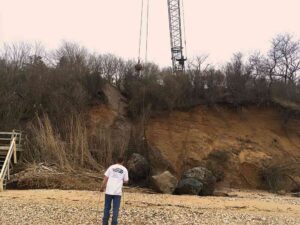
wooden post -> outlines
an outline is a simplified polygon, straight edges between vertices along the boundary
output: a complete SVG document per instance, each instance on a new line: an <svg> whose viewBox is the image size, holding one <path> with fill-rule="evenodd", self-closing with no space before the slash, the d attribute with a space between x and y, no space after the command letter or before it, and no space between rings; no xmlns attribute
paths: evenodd
<svg viewBox="0 0 300 225"><path fill-rule="evenodd" d="M3 190L3 179L0 179L0 192L3 192L4 188Z"/></svg>
<svg viewBox="0 0 300 225"><path fill-rule="evenodd" d="M13 151L14 157L14 164L17 164L17 154L16 143L14 140L14 145L13 149L14 147L14 153Z"/></svg>
<svg viewBox="0 0 300 225"><path fill-rule="evenodd" d="M7 168L7 179L10 180L10 161L8 161Z"/></svg>
<svg viewBox="0 0 300 225"><path fill-rule="evenodd" d="M23 132L20 132L18 141L19 143L17 144L21 145L22 133Z"/></svg>
<svg viewBox="0 0 300 225"><path fill-rule="evenodd" d="M15 130L12 131L11 140L14 138L15 134Z"/></svg>

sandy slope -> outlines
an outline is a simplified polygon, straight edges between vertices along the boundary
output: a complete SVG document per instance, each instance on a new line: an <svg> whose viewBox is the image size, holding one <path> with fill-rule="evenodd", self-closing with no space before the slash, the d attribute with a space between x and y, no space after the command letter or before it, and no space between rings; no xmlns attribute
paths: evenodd
<svg viewBox="0 0 300 225"><path fill-rule="evenodd" d="M230 194L236 197L212 197L178 196L125 192L125 206L123 203L120 219L120 224L176 224L180 225L187 224L191 225L194 224L300 224L300 199L287 196L277 196L272 194L261 192L232 191ZM99 224L102 214L103 196L96 192L88 191L35 190L30 190L26 191L7 191L0 194L0 224ZM100 199L100 204L97 210L97 205Z"/></svg>
<svg viewBox="0 0 300 225"><path fill-rule="evenodd" d="M220 169L225 171L225 179L222 186L238 188L261 188L261 182L260 171L263 165L266 166L274 163L278 164L286 162L299 161L300 157L300 133L299 135L300 119L290 119L286 124L279 110L273 107L260 108L256 107L245 107L239 111L224 107L208 108L210 107L199 106L189 111L183 112L175 111L164 117L153 118L149 123L147 129L147 136L149 144L155 149L157 149L172 168L175 173L178 177L187 169L201 165L211 152L218 151L226 152L229 157L227 162L223 161Z"/></svg>

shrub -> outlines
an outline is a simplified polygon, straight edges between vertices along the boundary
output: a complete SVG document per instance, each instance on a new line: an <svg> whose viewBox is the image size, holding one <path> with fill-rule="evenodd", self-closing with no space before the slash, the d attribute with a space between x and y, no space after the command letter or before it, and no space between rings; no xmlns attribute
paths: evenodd
<svg viewBox="0 0 300 225"><path fill-rule="evenodd" d="M213 151L209 153L208 158L208 159L216 161L221 164L225 164L229 159L229 155L228 152L219 150L215 151Z"/></svg>
<svg viewBox="0 0 300 225"><path fill-rule="evenodd" d="M219 182L223 180L225 176L224 172L224 168L230 157L227 151L217 150L209 153L208 157L207 155L206 168L210 170L216 178L217 182Z"/></svg>
<svg viewBox="0 0 300 225"><path fill-rule="evenodd" d="M287 164L282 164L278 165L274 164L262 169L262 180L263 184L267 189L272 191L273 192L277 192L281 190L287 189L288 182L292 180L294 182L292 178L293 175L297 174L299 167L297 170L297 164L293 164L289 163Z"/></svg>

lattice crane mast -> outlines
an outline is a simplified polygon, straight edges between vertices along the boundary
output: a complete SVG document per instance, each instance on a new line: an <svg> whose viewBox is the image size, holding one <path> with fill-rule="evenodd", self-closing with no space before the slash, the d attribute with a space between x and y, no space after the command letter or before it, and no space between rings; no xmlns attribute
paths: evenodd
<svg viewBox="0 0 300 225"><path fill-rule="evenodd" d="M182 0L167 0L168 2L169 24L170 36L171 48L172 64L173 72L182 71L186 70L185 69L185 63L186 59L184 56L184 50L183 41L185 37L184 38L182 30L183 32L184 27L182 11Z"/></svg>
<svg viewBox="0 0 300 225"><path fill-rule="evenodd" d="M186 59L184 55L184 45L186 50L184 19L183 0L167 0L168 5L169 25L170 38L171 50L172 68L174 73L179 72L183 72L185 69L185 63ZM141 0L141 17L140 28L139 41L138 62L135 67L136 71L140 74L143 69L141 54L142 41L143 27L144 23L146 23L146 38L145 43L146 43L145 50L145 62L147 62L148 37L148 31L149 9L149 0L146 0L146 22L144 20L145 7L144 0Z"/></svg>

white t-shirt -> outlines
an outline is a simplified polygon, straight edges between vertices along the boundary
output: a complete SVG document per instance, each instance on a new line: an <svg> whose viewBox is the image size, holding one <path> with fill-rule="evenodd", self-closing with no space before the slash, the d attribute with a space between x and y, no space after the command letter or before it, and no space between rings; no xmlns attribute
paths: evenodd
<svg viewBox="0 0 300 225"><path fill-rule="evenodd" d="M109 195L122 195L122 189L124 180L126 183L129 179L128 176L128 172L126 168L123 166L119 164L115 164L115 165L110 166L105 173L105 176L108 177L108 181L106 187L106 191L105 193Z"/></svg>

